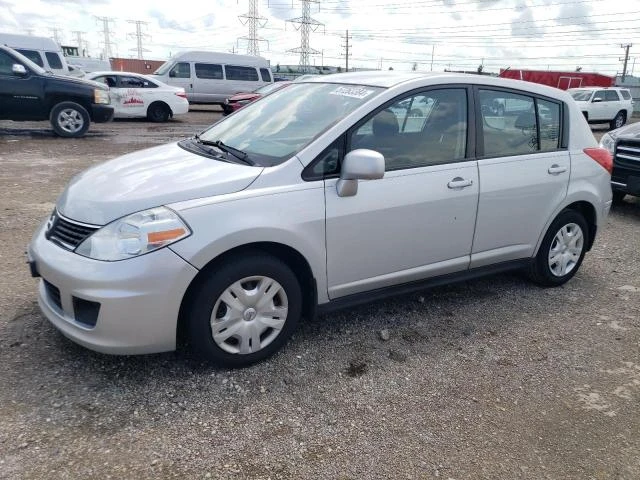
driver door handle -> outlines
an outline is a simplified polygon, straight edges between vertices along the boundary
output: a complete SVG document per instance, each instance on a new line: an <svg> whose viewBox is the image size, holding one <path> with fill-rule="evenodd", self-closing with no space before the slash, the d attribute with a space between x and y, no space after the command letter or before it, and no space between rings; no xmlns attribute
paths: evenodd
<svg viewBox="0 0 640 480"><path fill-rule="evenodd" d="M460 177L456 177L450 181L447 185L449 189L459 189L468 187L473 185L473 181L471 180L466 180Z"/></svg>
<svg viewBox="0 0 640 480"><path fill-rule="evenodd" d="M567 167L563 166L559 166L558 164L553 164L552 166L548 168L548 173L552 175L557 175L561 173L563 173L567 171Z"/></svg>

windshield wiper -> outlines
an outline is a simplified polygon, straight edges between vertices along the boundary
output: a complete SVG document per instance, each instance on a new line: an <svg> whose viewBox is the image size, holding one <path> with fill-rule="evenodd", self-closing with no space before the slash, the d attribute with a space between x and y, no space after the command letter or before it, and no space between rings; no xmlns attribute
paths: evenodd
<svg viewBox="0 0 640 480"><path fill-rule="evenodd" d="M205 140L200 138L200 136L196 134L194 138L199 143L209 146L213 146L226 153L231 154L235 157L247 164L252 166L256 164L248 158L248 154L243 151L227 145L220 140L214 141Z"/></svg>

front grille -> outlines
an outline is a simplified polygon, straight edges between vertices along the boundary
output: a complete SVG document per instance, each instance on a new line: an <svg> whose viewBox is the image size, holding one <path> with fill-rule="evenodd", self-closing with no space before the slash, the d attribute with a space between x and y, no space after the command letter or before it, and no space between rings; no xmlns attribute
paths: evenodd
<svg viewBox="0 0 640 480"><path fill-rule="evenodd" d="M94 232L100 227L83 224L64 218L55 210L50 219L46 234L46 238L54 242L67 249L72 250L76 248L80 243Z"/></svg>
<svg viewBox="0 0 640 480"><path fill-rule="evenodd" d="M619 140L616 146L614 158L614 167L621 167L625 169L635 170L637 174L640 170L640 142L636 142L627 140Z"/></svg>
<svg viewBox="0 0 640 480"><path fill-rule="evenodd" d="M58 288L47 281L43 279L44 285L47 295L49 299L58 309L62 310L62 306L60 292Z"/></svg>

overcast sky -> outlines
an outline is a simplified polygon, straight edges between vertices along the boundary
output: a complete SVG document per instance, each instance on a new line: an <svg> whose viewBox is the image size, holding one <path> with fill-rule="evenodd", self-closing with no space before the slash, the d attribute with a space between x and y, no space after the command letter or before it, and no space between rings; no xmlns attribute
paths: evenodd
<svg viewBox="0 0 640 480"><path fill-rule="evenodd" d="M622 71L623 44L632 43L628 72L636 67L633 60L638 51L638 71L640 75L640 0L611 1L598 0L326 0L311 4L311 17L325 25L310 34L310 46L325 54L311 55L310 64L344 65L344 35L347 28L352 36L350 66L402 70L410 70L415 62L419 71L451 69L475 69L483 63L485 71L497 71L501 68L577 69L612 74ZM115 0L0 0L0 32L27 33L51 37L56 27L64 45L77 45L75 31L82 31L92 56L99 56L103 45L102 24L97 23L96 16L113 18L113 53L123 57L135 57L136 41L127 35L136 29L128 20L148 21L144 31L151 37L144 40L145 58L163 60L183 49L205 49L246 53L246 41L237 39L249 33L238 17L248 11L248 0L211 0L203 2L156 0L152 2ZM265 18L265 26L257 31L266 41L260 43L260 54L275 64L297 64L300 56L286 51L300 46L300 34L294 24L284 21L301 16L301 3L297 0L257 0L259 14Z"/></svg>

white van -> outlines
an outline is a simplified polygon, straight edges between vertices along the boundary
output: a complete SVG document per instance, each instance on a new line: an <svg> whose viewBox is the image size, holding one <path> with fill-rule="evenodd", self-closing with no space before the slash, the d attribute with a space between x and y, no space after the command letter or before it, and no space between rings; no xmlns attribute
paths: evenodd
<svg viewBox="0 0 640 480"><path fill-rule="evenodd" d="M222 105L227 98L237 93L252 91L264 85L274 81L268 60L261 57L223 53L204 51L186 51L177 54L155 71L153 76L163 83L184 88L190 103L216 103Z"/></svg>
<svg viewBox="0 0 640 480"><path fill-rule="evenodd" d="M49 38L26 35L0 33L0 45L5 45L17 51L44 69L56 74L65 75L69 75L69 69L61 48L55 41Z"/></svg>

